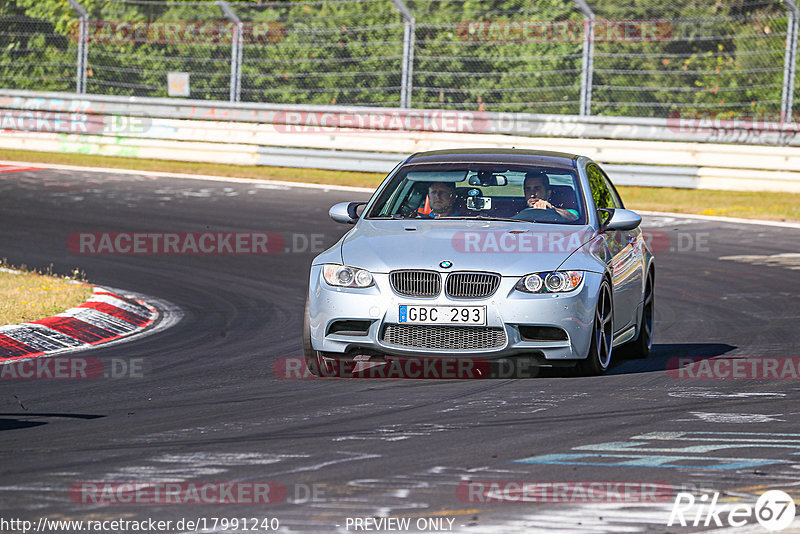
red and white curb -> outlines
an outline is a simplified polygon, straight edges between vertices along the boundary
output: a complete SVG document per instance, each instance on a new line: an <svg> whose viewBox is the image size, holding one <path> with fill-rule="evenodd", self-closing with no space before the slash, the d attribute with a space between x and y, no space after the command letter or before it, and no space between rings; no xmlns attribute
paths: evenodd
<svg viewBox="0 0 800 534"><path fill-rule="evenodd" d="M20 165L16 165L0 164L0 174L20 172L24 172L42 170L44 169L40 167L35 167Z"/></svg>
<svg viewBox="0 0 800 534"><path fill-rule="evenodd" d="M50 355L63 352L69 352L111 342L140 333L152 325L160 316L159 311L143 299L123 296L106 288L95 286L92 297L77 307L69 309L53 317L16 325L0 326L0 364L9 361Z"/></svg>

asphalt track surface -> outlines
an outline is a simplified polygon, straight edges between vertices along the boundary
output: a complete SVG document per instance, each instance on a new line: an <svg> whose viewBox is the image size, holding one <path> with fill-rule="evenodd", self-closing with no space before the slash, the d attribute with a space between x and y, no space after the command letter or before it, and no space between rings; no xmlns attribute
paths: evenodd
<svg viewBox="0 0 800 534"><path fill-rule="evenodd" d="M181 323L158 334L86 353L104 360L144 361L143 377L87 380L1 380L0 385L0 506L2 518L100 519L277 518L284 532L346 532L348 516L410 518L413 531L418 518L451 518L454 532L687 532L699 529L667 525L673 497L652 503L584 502L572 495L569 502L465 502L456 491L466 481L625 481L663 484L751 504L766 489L783 489L800 502L800 380L697 380L676 378L664 370L674 357L797 358L800 262L793 256L732 261L718 258L741 255L769 256L800 251L800 230L659 217L647 218L645 228L666 233L674 250L657 253L656 353L648 360L618 361L607 376L583 378L560 372L523 380L286 380L275 377L272 364L279 358L300 355L300 335L307 274L313 251L292 251L266 255L76 255L67 250L67 237L74 232L270 231L286 236L320 234L327 248L348 229L329 220L326 210L337 201L366 199L366 194L330 190L54 170L0 174L0 255L12 262L64 272L81 267L94 283L132 290L171 302L185 313ZM287 488L288 499L274 504L83 504L69 499L70 486L89 481L126 482L278 482ZM317 498L305 498L314 484Z"/></svg>

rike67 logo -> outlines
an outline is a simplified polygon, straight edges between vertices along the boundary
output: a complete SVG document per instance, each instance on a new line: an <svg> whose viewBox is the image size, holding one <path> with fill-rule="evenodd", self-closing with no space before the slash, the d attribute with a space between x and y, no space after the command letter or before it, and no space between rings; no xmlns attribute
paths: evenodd
<svg viewBox="0 0 800 534"><path fill-rule="evenodd" d="M790 495L780 490L769 490L760 496L754 506L744 503L717 503L720 495L717 491L710 498L707 493L697 498L692 493L680 492L676 496L667 526L680 525L680 526L707 527L712 526L721 527L725 526L738 527L744 526L755 521L769 531L779 531L788 527L792 522L796 513L795 503Z"/></svg>

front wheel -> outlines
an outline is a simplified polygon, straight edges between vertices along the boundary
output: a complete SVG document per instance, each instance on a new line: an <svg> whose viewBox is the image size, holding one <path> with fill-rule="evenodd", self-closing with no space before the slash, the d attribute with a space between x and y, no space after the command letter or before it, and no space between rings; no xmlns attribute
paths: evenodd
<svg viewBox="0 0 800 534"><path fill-rule="evenodd" d="M325 371L330 371L329 366L323 357L321 352L314 350L311 342L310 323L310 316L309 301L308 298L305 305L304 320L302 338L303 353L306 366L310 373L316 376L331 376Z"/></svg>
<svg viewBox="0 0 800 534"><path fill-rule="evenodd" d="M625 345L625 353L627 357L634 358L647 358L651 353L653 344L654 324L654 274L651 269L648 273L645 285L642 316L639 327L639 333L637 339Z"/></svg>
<svg viewBox="0 0 800 534"><path fill-rule="evenodd" d="M611 289L608 281L603 279L597 298L597 304L594 316L592 337L588 355L586 359L579 362L578 367L580 374L588 376L599 375L606 371L610 365L613 341L613 303Z"/></svg>

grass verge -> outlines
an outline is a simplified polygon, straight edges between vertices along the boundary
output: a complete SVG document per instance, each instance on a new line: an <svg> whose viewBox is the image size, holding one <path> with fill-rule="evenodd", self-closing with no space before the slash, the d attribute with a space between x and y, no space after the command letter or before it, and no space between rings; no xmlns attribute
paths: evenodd
<svg viewBox="0 0 800 534"><path fill-rule="evenodd" d="M36 152L0 149L0 160L102 167L150 171L200 174L244 178L278 180L376 188L385 176L381 173L373 173L278 167L244 166L221 164L168 161L76 154ZM618 187L627 207L631 209L784 221L800 221L800 194L779 192L745 192L643 187Z"/></svg>
<svg viewBox="0 0 800 534"><path fill-rule="evenodd" d="M78 281L83 282L83 275L76 270L70 277L61 277L48 272L44 273L27 270L25 266L19 267L11 267L3 261L0 265L0 326L36 320L52 316L86 301L92 295L92 289L88 285L74 283Z"/></svg>
<svg viewBox="0 0 800 534"><path fill-rule="evenodd" d="M800 194L779 192L726 191L639 187L617 187L627 207L631 209L742 218L784 221L800 221Z"/></svg>

